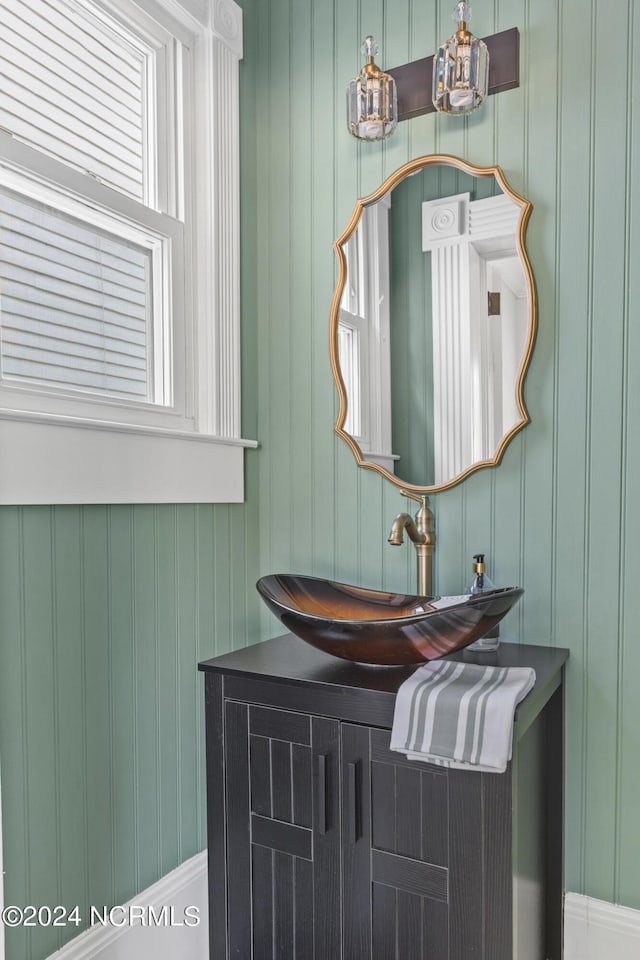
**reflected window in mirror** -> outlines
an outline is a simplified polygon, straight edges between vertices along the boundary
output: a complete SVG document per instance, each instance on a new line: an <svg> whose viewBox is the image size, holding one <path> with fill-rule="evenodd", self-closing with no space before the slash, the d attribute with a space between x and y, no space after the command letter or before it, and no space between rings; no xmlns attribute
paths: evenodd
<svg viewBox="0 0 640 960"><path fill-rule="evenodd" d="M391 446L390 323L389 207L391 198L387 196L364 210L360 224L344 246L348 280L343 289L338 319L338 349L340 368L349 400L345 426L371 461L393 471L393 454Z"/></svg>

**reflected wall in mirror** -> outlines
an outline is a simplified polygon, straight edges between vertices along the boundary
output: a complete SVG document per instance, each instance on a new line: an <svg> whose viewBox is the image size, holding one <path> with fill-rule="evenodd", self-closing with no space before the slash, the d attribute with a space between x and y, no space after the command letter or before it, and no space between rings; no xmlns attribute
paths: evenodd
<svg viewBox="0 0 640 960"><path fill-rule="evenodd" d="M359 464L382 473L399 486L425 493L448 488L478 468L498 464L509 440L529 421L523 398L523 382L533 346L536 323L535 287L524 247L524 234L532 205L510 189L499 167L478 167L454 157L432 155L415 159L391 175L374 194L358 201L346 230L334 244L340 270L331 313L331 361L341 403L335 431L347 441Z"/></svg>

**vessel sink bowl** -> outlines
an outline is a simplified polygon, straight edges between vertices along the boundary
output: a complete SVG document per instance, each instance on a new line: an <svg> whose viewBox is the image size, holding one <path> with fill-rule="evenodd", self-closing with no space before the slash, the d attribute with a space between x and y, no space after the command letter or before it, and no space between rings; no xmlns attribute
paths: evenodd
<svg viewBox="0 0 640 960"><path fill-rule="evenodd" d="M505 588L478 594L463 602L440 609L431 604L439 598L381 592L312 577L287 574L275 574L260 578L256 586L265 603L287 629L308 643L333 656L362 663L385 665L409 665L435 659L462 649L491 630L520 598L524 591L518 587Z"/></svg>

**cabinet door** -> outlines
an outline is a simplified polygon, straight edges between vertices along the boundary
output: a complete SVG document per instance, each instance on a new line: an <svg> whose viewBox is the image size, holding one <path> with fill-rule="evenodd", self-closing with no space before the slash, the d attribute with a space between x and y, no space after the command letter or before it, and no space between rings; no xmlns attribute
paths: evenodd
<svg viewBox="0 0 640 960"><path fill-rule="evenodd" d="M510 879L510 846L503 840L510 831L510 777L451 771L414 761L389 750L390 732L348 724L342 724L344 908L344 956L352 960L504 960L511 957Z"/></svg>
<svg viewBox="0 0 640 960"><path fill-rule="evenodd" d="M340 950L339 722L286 711L236 702L225 703L227 840L229 956L250 960L339 960Z"/></svg>
<svg viewBox="0 0 640 960"><path fill-rule="evenodd" d="M348 724L342 724L343 817L343 853L345 874L344 955L354 960L448 960L447 776L429 767L422 768L389 751L389 732Z"/></svg>

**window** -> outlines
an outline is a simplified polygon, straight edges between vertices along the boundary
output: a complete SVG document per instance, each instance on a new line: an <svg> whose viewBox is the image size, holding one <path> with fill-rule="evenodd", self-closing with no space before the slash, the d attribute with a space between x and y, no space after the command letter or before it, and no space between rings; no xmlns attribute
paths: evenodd
<svg viewBox="0 0 640 960"><path fill-rule="evenodd" d="M229 0L211 6L212 26L201 25L177 3L160 4L153 17L131 0L6 0L0 7L0 68L3 90L0 118L0 444L11 467L0 484L2 502L209 501L242 499L242 446L256 445L239 438L237 247L237 71L241 47L240 10ZM225 116L214 93L213 71L219 87L228 87ZM215 282L233 293L223 301Z"/></svg>
<svg viewBox="0 0 640 960"><path fill-rule="evenodd" d="M154 114L156 59L153 46L90 0L16 0L2 5L0 15L2 26L3 94L0 103L0 124L25 142L139 200L153 204ZM158 50L164 43L156 31Z"/></svg>
<svg viewBox="0 0 640 960"><path fill-rule="evenodd" d="M364 209L357 228L343 248L347 264L346 275L348 279L342 294L338 327L338 354L347 397L347 408L344 429L355 439L366 458L393 472L396 458L391 448L390 351L389 304L390 298L388 216L391 198L387 195L378 202Z"/></svg>

